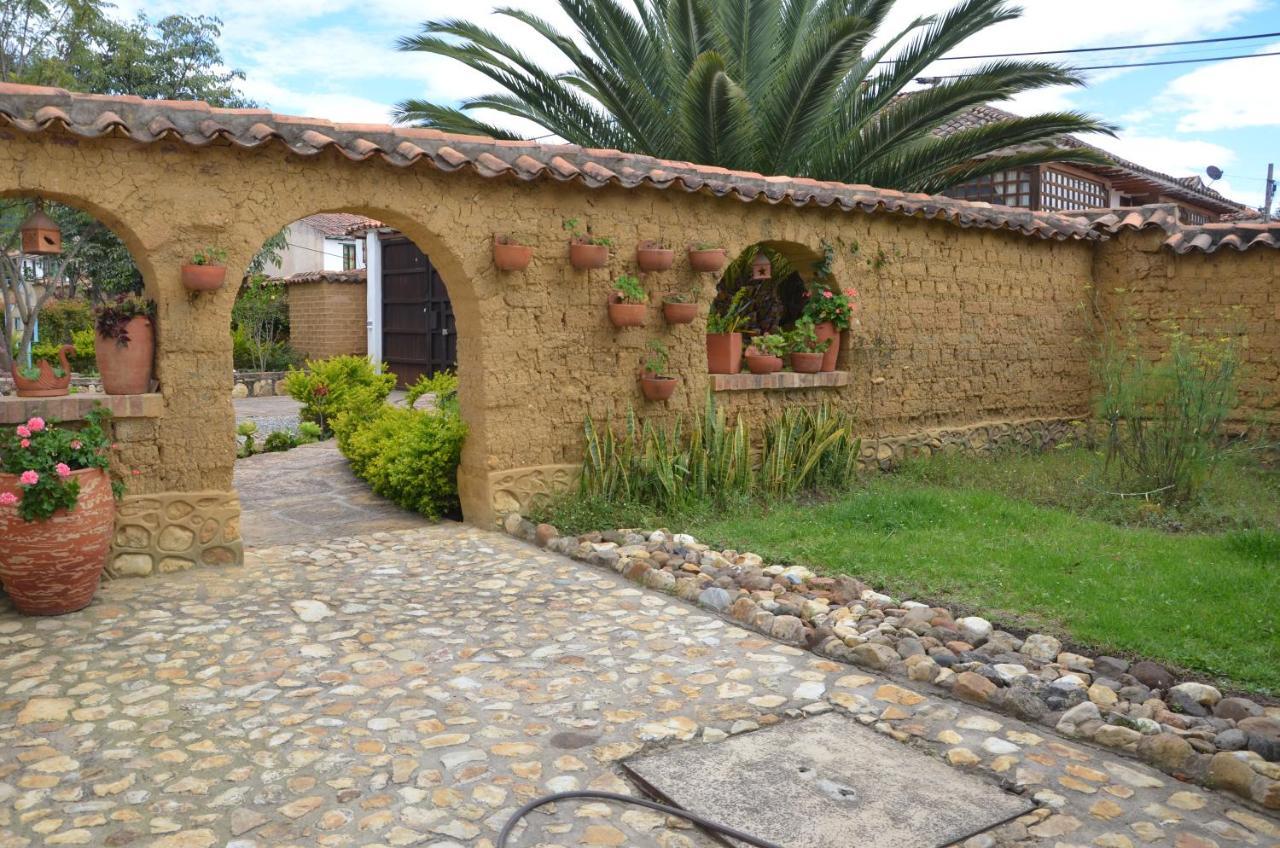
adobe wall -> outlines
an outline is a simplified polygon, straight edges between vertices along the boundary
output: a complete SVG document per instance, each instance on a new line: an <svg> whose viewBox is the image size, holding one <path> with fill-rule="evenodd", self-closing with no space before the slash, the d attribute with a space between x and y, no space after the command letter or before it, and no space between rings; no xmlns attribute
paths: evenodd
<svg viewBox="0 0 1280 848"><path fill-rule="evenodd" d="M1275 250L1259 248L1243 252L1224 246L1212 253L1194 252L1181 255L1160 246L1166 237L1164 231L1155 228L1140 232L1126 231L1099 246L1095 265L1096 283L1101 314L1114 321L1133 315L1139 323L1139 331L1154 355L1166 346L1159 337L1172 322L1188 330L1196 329L1227 335L1244 335L1244 351L1240 402L1232 417L1234 424L1251 427L1262 426L1274 432L1280 430L1280 258Z"/></svg>
<svg viewBox="0 0 1280 848"><path fill-rule="evenodd" d="M308 359L320 359L343 354L364 355L367 351L366 314L366 283L322 282L292 282L286 287L290 327L290 345Z"/></svg>

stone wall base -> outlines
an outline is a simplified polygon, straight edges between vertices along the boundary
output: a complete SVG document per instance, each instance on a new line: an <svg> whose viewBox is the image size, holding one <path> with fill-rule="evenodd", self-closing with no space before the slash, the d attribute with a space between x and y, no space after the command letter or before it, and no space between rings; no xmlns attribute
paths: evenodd
<svg viewBox="0 0 1280 848"><path fill-rule="evenodd" d="M243 563L243 544L240 534L240 504L235 491L202 491L198 492L173 492L125 497L118 505L114 540L107 568L108 575L113 577L142 576L184 570L197 565L237 565Z"/></svg>

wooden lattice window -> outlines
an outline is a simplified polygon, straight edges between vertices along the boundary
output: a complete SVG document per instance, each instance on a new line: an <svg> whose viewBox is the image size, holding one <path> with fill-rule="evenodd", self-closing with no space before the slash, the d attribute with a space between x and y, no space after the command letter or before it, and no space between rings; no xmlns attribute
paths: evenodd
<svg viewBox="0 0 1280 848"><path fill-rule="evenodd" d="M1210 219L1209 215L1200 211L1186 207L1180 207L1180 216L1183 223L1194 225L1209 223Z"/></svg>
<svg viewBox="0 0 1280 848"><path fill-rule="evenodd" d="M980 177L967 183L951 187L944 194L959 199L1030 208L1033 206L1036 173L1034 169L1011 169Z"/></svg>
<svg viewBox="0 0 1280 848"><path fill-rule="evenodd" d="M1040 189L1040 208L1046 210L1073 210L1109 207L1109 192L1105 183L1076 175L1045 168L1042 174Z"/></svg>

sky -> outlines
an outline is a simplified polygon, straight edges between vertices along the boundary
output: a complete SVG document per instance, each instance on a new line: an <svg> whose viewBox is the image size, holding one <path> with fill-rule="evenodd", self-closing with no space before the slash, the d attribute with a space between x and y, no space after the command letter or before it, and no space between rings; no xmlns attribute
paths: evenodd
<svg viewBox="0 0 1280 848"><path fill-rule="evenodd" d="M520 24L492 14L494 4L524 8L569 31L570 27L555 0L512 0L463 4L440 0L151 0L116 0L119 15L143 12L154 19L170 13L217 15L223 22L222 49L229 65L245 73L241 88L249 97L277 112L349 122L388 122L393 104L414 97L445 103L497 90L489 80L449 59L397 51L396 38L416 33L423 20L456 17L470 19L506 36L546 67L564 68L563 56ZM1120 128L1116 136L1085 139L1136 163L1177 176L1204 175L1206 167L1218 166L1225 174L1213 187L1235 200L1257 207L1262 204L1267 162L1280 160L1280 56L1087 73L1088 87L1043 89L1000 106L1021 115L1051 109L1082 110ZM991 28L962 45L956 55L1125 45L1280 32L1280 0L1022 0L1023 16ZM1132 50L1057 57L1080 66L1280 52L1279 37L1223 44ZM946 11L956 0L899 0L885 31L897 29L916 16ZM928 73L957 73L976 63L939 61ZM538 133L486 115L532 136Z"/></svg>

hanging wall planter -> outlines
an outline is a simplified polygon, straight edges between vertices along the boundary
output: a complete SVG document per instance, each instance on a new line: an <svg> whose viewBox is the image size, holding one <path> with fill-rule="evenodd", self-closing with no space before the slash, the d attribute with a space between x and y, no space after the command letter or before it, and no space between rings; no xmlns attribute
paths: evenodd
<svg viewBox="0 0 1280 848"><path fill-rule="evenodd" d="M509 236L503 236L495 235L493 249L495 266L501 271L520 271L525 269L531 261L533 251L532 247L521 244Z"/></svg>
<svg viewBox="0 0 1280 848"><path fill-rule="evenodd" d="M637 265L642 272L659 272L668 270L672 267L674 260L674 251L654 241L644 241L638 245L636 255Z"/></svg>
<svg viewBox="0 0 1280 848"><path fill-rule="evenodd" d="M637 277L623 274L615 282L615 289L610 296L608 306L609 317L614 327L619 328L644 326L646 316L646 304L647 296Z"/></svg>
<svg viewBox="0 0 1280 848"><path fill-rule="evenodd" d="M673 325L690 324L696 319L698 312L698 304L693 302L671 301L663 301L663 314L667 323Z"/></svg>
<svg viewBox="0 0 1280 848"><path fill-rule="evenodd" d="M226 251L218 248L208 247L197 252L190 263L183 265L181 271L182 284L190 291L197 292L215 291L224 285L226 277Z"/></svg>
<svg viewBox="0 0 1280 848"><path fill-rule="evenodd" d="M603 268L608 264L611 239L593 235L589 226L584 230L579 226L579 221L575 218L565 220L562 227L570 233L569 246L569 257L571 265L577 270L586 270Z"/></svg>
<svg viewBox="0 0 1280 848"><path fill-rule="evenodd" d="M136 295L125 295L95 309L95 354L104 392L109 395L141 394L150 390L155 342L153 319L155 308L154 302Z"/></svg>
<svg viewBox="0 0 1280 848"><path fill-rule="evenodd" d="M725 249L701 245L689 248L688 253L690 264L694 271L705 273L719 273L724 267L727 262L727 253Z"/></svg>
<svg viewBox="0 0 1280 848"><path fill-rule="evenodd" d="M56 366L43 359L37 360L31 367L19 367L15 362L11 369L18 397L60 397L68 394L71 378L71 368L67 358L69 353L74 353L75 349L73 345L63 345L59 350L59 362Z"/></svg>
<svg viewBox="0 0 1280 848"><path fill-rule="evenodd" d="M676 378L667 375L669 360L667 349L661 342L655 339L650 341L647 346L649 352L640 377L641 390L645 398L650 401L667 401L673 394L677 384Z"/></svg>

